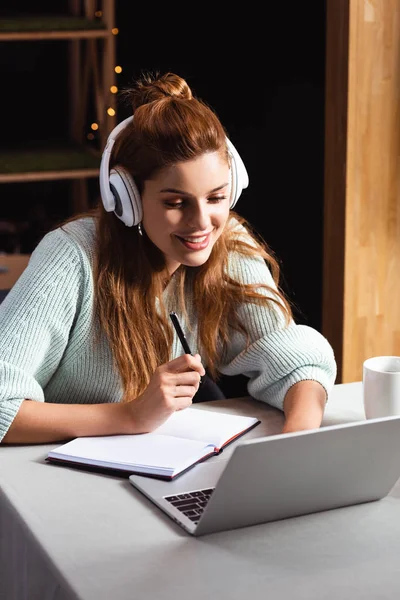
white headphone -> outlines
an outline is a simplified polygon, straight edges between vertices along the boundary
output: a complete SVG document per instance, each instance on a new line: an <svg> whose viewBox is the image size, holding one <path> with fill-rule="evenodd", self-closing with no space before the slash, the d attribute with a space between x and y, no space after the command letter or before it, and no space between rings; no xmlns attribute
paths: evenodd
<svg viewBox="0 0 400 600"><path fill-rule="evenodd" d="M138 188L132 177L124 167L118 165L109 170L110 158L113 146L119 133L134 119L132 115L117 125L111 132L102 155L100 167L100 191L102 202L106 211L110 212L114 211L115 215L127 226L131 227L141 223L143 216L142 204ZM231 159L231 174L232 184L230 209L234 207L241 194L242 190L248 186L249 178L244 164L240 156L230 140L226 138L228 149Z"/></svg>

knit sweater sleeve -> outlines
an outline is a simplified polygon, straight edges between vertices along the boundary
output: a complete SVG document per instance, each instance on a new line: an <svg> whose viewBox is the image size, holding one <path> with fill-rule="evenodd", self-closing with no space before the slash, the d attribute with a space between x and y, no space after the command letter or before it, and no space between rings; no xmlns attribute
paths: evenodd
<svg viewBox="0 0 400 600"><path fill-rule="evenodd" d="M324 387L327 399L336 377L336 364L332 347L324 336L315 329L305 325L296 324L292 319L287 326L282 311L271 301L268 307L250 303L242 305L239 310L239 316L247 328L250 338L250 346L246 346L246 339L241 332L232 332L232 338L219 370L226 375L242 374L249 378L248 391L251 396L282 410L285 396L290 387L301 380L315 380ZM233 252L229 264L229 274L235 279L244 283L264 283L277 290L272 276L264 260L258 257L244 257ZM274 297L274 291L270 292L259 288L260 292L270 297Z"/></svg>
<svg viewBox="0 0 400 600"><path fill-rule="evenodd" d="M82 261L78 247L61 228L46 235L33 252L27 267L6 297L0 308L0 440L4 437L24 399L44 401L44 389L59 365L68 342L70 331L73 326L81 296L83 275L82 270Z"/></svg>

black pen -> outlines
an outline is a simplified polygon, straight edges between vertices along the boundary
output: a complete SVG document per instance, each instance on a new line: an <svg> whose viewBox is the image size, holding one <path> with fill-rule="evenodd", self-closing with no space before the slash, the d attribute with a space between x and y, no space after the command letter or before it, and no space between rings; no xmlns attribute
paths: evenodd
<svg viewBox="0 0 400 600"><path fill-rule="evenodd" d="M185 353L188 354L193 355L190 348L186 338L184 334L177 316L175 312L170 312L170 317L171 319L177 334L179 338ZM203 381L203 377L200 377L200 385L201 385Z"/></svg>
<svg viewBox="0 0 400 600"><path fill-rule="evenodd" d="M192 353L182 329L177 316L175 312L170 312L170 317L171 319L177 334L183 347L185 353L188 354L192 355Z"/></svg>

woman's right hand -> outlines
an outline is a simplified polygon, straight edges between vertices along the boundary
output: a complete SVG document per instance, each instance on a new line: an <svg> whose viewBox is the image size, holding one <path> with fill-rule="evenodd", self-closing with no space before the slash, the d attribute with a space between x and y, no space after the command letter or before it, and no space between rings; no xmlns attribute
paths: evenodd
<svg viewBox="0 0 400 600"><path fill-rule="evenodd" d="M205 370L201 362L200 354L193 355L185 354L158 367L152 376L148 386L143 394L125 405L129 414L128 418L132 424L133 433L143 433L152 431L165 422L172 413L192 405L192 399L199 387L200 378L205 375Z"/></svg>

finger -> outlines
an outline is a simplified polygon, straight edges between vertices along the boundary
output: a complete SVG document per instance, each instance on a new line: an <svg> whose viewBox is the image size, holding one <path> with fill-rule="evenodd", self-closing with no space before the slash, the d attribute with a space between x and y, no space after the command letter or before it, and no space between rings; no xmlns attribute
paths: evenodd
<svg viewBox="0 0 400 600"><path fill-rule="evenodd" d="M177 359L174 360L178 361L172 366L176 372L183 372L189 370L193 370L197 372L202 376L205 374L205 370L201 362L200 356L198 354L194 356L186 354L181 356ZM171 364L176 361L171 361L170 365Z"/></svg>
<svg viewBox="0 0 400 600"><path fill-rule="evenodd" d="M164 370L169 371L176 373L180 373L188 370L197 371L200 375L204 375L205 371L200 359L199 353L194 356L190 354L182 354L182 356L178 356L178 358L175 358L167 363L166 363L160 367Z"/></svg>
<svg viewBox="0 0 400 600"><path fill-rule="evenodd" d="M176 373L171 377L171 381L173 381L175 385L180 385L178 386L187 385L194 385L198 386L201 378L199 373L192 370Z"/></svg>
<svg viewBox="0 0 400 600"><path fill-rule="evenodd" d="M187 408L192 405L192 398L190 397L180 397L182 398L177 398L176 403L176 409L177 411L180 410Z"/></svg>
<svg viewBox="0 0 400 600"><path fill-rule="evenodd" d="M190 385L176 385L174 391L174 397L177 398L191 398L194 396L198 389L198 385L194 386Z"/></svg>

